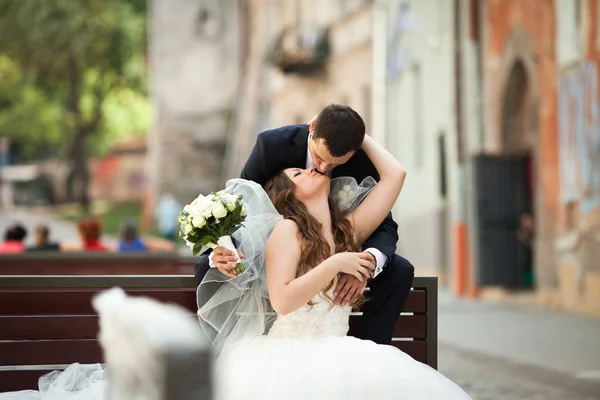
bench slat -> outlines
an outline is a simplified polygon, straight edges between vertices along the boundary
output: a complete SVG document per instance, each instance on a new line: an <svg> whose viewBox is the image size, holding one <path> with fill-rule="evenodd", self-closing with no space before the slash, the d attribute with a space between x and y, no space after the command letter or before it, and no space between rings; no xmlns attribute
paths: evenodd
<svg viewBox="0 0 600 400"><path fill-rule="evenodd" d="M95 339L99 330L98 323L98 317L94 315L60 316L0 316L0 340L48 340L71 339ZM426 317L422 315L401 315L395 323L393 338L426 338ZM350 335L357 335L360 324L360 316L353 314L350 318ZM192 314L190 318L197 319L196 315Z"/></svg>
<svg viewBox="0 0 600 400"><path fill-rule="evenodd" d="M87 315L83 316L38 316L16 317L10 316L0 317L0 340L50 340L73 339L96 339L99 330L98 317L94 315Z"/></svg>
<svg viewBox="0 0 600 400"><path fill-rule="evenodd" d="M0 393L9 391L30 390L39 390L38 381L40 377L52 371L53 370L46 370L38 369L40 370L33 369L35 370L20 370L0 371Z"/></svg>
<svg viewBox="0 0 600 400"><path fill-rule="evenodd" d="M94 314L91 304L91 300L94 295L103 289L0 289L0 315L43 315ZM175 302L194 312L196 311L196 290L192 288L175 289L171 288L158 289L125 289L128 294L138 296L147 296L162 301ZM426 290L414 290L410 292L403 312L425 313L427 309L426 304Z"/></svg>
<svg viewBox="0 0 600 400"><path fill-rule="evenodd" d="M427 331L426 330L427 324L425 315L400 315L396 321L394 328L393 338L426 338ZM361 317L357 315L352 315L350 318L350 334L354 336L358 333L361 320Z"/></svg>
<svg viewBox="0 0 600 400"><path fill-rule="evenodd" d="M97 293L107 289L7 289L0 291L0 315L55 315L84 314L95 314L91 302L93 296ZM194 312L196 311L196 289L188 288L176 289L172 288L164 289L158 288L156 289L124 289L128 294L136 296L148 296L164 302L171 302L176 303Z"/></svg>
<svg viewBox="0 0 600 400"><path fill-rule="evenodd" d="M427 294L426 290L420 289L416 289L411 291L410 292L408 298L407 298L403 312L412 313L427 313Z"/></svg>
<svg viewBox="0 0 600 400"><path fill-rule="evenodd" d="M82 252L83 253L54 253L42 255L38 254L19 254L19 257L0 255L0 275L164 275L189 275L194 273L195 258L182 258L176 253L163 252L119 254L115 253L90 254Z"/></svg>
<svg viewBox="0 0 600 400"><path fill-rule="evenodd" d="M396 347L416 360L423 363L427 364L427 345L426 341L393 341L392 346Z"/></svg>
<svg viewBox="0 0 600 400"><path fill-rule="evenodd" d="M32 341L0 342L0 365L42 365L69 364L77 362L84 364L102 362L102 352L98 342L95 340L50 340L46 341Z"/></svg>

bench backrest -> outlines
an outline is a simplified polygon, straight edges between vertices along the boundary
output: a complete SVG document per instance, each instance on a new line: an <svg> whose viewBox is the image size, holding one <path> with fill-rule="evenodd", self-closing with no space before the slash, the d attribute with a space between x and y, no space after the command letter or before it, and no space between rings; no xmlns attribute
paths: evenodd
<svg viewBox="0 0 600 400"><path fill-rule="evenodd" d="M0 254L0 275L147 275L190 275L194 273L194 266L198 257L184 257L175 252L88 253L84 252L62 253L49 253Z"/></svg>
<svg viewBox="0 0 600 400"><path fill-rule="evenodd" d="M38 377L54 369L61 369L72 362L95 363L103 361L102 352L96 338L98 330L98 318L91 306L91 299L98 291L119 285L132 295L143 295L163 301L176 303L190 310L190 318L195 318L196 302L193 276L27 276L0 276L0 392L27 389L37 389ZM437 278L416 277L403 314L399 316L394 333L393 344L416 359L437 369ZM355 329L361 315L352 315L351 320L351 331Z"/></svg>

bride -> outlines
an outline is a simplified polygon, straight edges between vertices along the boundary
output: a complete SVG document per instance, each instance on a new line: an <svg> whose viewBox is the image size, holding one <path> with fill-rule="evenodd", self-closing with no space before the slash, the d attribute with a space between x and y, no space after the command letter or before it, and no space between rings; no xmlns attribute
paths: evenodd
<svg viewBox="0 0 600 400"><path fill-rule="evenodd" d="M216 394L218 399L228 400L247 399L446 399L471 399L462 389L432 368L413 359L396 348L347 336L351 306L333 305L333 292L340 273L352 274L361 280L369 279L373 266L361 251L361 245L380 224L392 208L402 188L406 173L393 156L366 135L362 147L380 174L380 181L375 184L373 180L340 191L337 199L331 195L330 178L312 169L287 168L267 183L265 189L278 214L284 216L276 221L264 248L264 262L259 256L254 235L251 246L240 236L241 249L252 268L256 268L254 282L242 275L231 280L217 292L207 290L211 297L198 302L205 305L198 312L201 323L219 332L211 338L219 354L216 366ZM204 286L219 280L212 269L197 290L200 299L204 293ZM265 336L261 332L269 323L267 295L277 317ZM266 275L260 275L262 265L266 265ZM241 296L232 295L236 290Z"/></svg>

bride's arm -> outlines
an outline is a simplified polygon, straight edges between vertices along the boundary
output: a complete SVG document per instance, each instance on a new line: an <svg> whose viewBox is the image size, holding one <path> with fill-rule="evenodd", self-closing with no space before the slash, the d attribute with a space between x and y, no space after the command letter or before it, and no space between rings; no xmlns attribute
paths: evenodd
<svg viewBox="0 0 600 400"><path fill-rule="evenodd" d="M301 253L301 244L296 223L290 220L285 219L277 223L266 244L265 257L268 292L273 309L279 314L283 315L293 312L307 303L338 274L339 270L329 258L302 276L296 278L297 268Z"/></svg>
<svg viewBox="0 0 600 400"><path fill-rule="evenodd" d="M406 171L398 161L382 146L377 143L370 136L366 135L361 147L372 162L380 176L380 180L354 212L351 213L348 217L354 228L354 238L356 243L364 243L382 222L391 210L402 188L406 175Z"/></svg>
<svg viewBox="0 0 600 400"><path fill-rule="evenodd" d="M341 252L331 256L300 277L296 277L298 264L301 257L301 242L297 225L294 221L285 219L278 222L266 243L265 256L267 283L270 301L275 311L279 314L283 315L293 312L309 302L315 295L331 282L338 273L342 272L356 276L361 281L370 276L368 269L374 268L368 255L358 252Z"/></svg>

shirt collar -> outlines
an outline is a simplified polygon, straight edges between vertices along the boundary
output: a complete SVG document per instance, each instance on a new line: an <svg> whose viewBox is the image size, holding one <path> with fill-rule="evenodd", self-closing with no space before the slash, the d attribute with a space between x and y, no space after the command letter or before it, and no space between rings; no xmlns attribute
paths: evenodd
<svg viewBox="0 0 600 400"><path fill-rule="evenodd" d="M305 168L311 168L313 167L313 163L312 156L310 150L310 144L311 136L309 133L307 140L307 154L306 159Z"/></svg>

